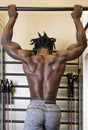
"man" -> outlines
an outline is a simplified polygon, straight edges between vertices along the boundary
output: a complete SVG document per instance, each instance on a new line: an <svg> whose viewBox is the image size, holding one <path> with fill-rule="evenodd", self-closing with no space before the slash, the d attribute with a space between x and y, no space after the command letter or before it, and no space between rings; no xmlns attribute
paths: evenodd
<svg viewBox="0 0 88 130"><path fill-rule="evenodd" d="M34 46L33 51L25 50L20 47L20 45L15 42L12 41L13 29L13 27L17 18L18 14L16 10L16 6L11 4L8 8L9 20L3 31L1 43L3 46L6 52L13 58L21 61L23 66L23 69L27 77L28 82L31 95L30 98L31 100L27 110L27 116L25 121L24 130L59 130L60 122L60 111L59 107L56 104L56 97L61 78L65 70L65 65L66 61L74 60L74 59L79 57L83 52L85 49L87 45L86 37L80 18L82 14L82 8L80 5L76 5L75 4L73 13L71 14L75 24L76 28L77 44L73 44L69 46L66 50L57 51L53 53L53 49L55 40L54 38L49 38L45 32L43 36L42 37L39 33L39 38L32 39L31 41Z"/></svg>

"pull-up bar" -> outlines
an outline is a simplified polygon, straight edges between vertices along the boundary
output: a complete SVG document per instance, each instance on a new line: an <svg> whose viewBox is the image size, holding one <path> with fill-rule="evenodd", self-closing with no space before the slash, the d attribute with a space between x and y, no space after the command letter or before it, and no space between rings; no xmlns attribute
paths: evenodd
<svg viewBox="0 0 88 130"><path fill-rule="evenodd" d="M71 11L75 8L72 7L17 7L17 11ZM7 11L9 9L6 7L0 7L0 11ZM88 11L88 7L83 7L83 10Z"/></svg>

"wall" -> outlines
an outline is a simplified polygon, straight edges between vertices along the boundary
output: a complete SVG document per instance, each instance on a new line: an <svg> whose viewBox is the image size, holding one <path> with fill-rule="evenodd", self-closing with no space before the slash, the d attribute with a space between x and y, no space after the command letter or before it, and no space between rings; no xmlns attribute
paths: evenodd
<svg viewBox="0 0 88 130"><path fill-rule="evenodd" d="M88 77L88 46L83 56L83 76L84 74L83 79L83 87L84 85L83 94L83 112L84 114L83 119L84 123L83 127L84 125L84 130L85 130L85 125L87 129L88 125L88 122L87 124L88 118L88 113L87 115L88 111L88 100L87 102L88 96L88 83L87 85L88 81L87 83Z"/></svg>
<svg viewBox="0 0 88 130"><path fill-rule="evenodd" d="M2 104L2 99L1 86L0 87L0 116L1 114L0 119L0 129L2 129L2 114L3 110L2 107L3 109ZM2 60L2 48L0 44L0 79L2 79L2 63L3 65ZM3 23L1 19L0 17L0 39L1 41L1 36L3 28L2 29ZM1 85L1 80L0 83Z"/></svg>
<svg viewBox="0 0 88 130"><path fill-rule="evenodd" d="M17 5L18 6L28 6L29 4L30 8L32 6L49 6L53 7L54 6L58 7L62 6L60 7L68 6L66 7L71 6L73 6L75 4L80 4L84 6L87 6L87 0L70 0L72 1L66 0L58 0L60 1L56 0L37 0L37 3L36 0L30 0L32 1L26 0L26 3L25 0L19 1L21 0L12 0L14 1L10 0L0 0L1 4L4 6L5 4L5 6L9 4L13 4L12 3Z"/></svg>
<svg viewBox="0 0 88 130"><path fill-rule="evenodd" d="M88 122L87 124L88 118L88 113L87 115L88 111L88 100L87 102L88 96L88 86L87 82L88 72L88 47L87 47L83 55L83 130L87 130L86 129L88 126ZM88 21L88 11L86 12L85 10L83 17L83 24L85 25ZM88 44L88 27L86 31L87 41L87 46Z"/></svg>

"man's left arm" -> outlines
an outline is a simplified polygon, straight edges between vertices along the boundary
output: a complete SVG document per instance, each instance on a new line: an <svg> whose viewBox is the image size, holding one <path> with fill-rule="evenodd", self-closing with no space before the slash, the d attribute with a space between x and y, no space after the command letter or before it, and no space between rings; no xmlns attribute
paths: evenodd
<svg viewBox="0 0 88 130"><path fill-rule="evenodd" d="M82 6L78 5L75 5L74 8L74 10L72 14L71 13L74 22L75 24L76 30L76 34L77 44L73 44L68 47L67 50L63 51L62 51L58 54L65 57L65 61L73 60L79 57L83 52L87 46L87 43L85 31L84 32L83 26L80 20L82 13Z"/></svg>

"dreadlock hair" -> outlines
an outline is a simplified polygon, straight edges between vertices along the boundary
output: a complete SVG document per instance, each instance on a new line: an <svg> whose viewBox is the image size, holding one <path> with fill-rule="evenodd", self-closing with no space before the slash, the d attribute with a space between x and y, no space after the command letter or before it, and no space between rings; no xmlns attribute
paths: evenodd
<svg viewBox="0 0 88 130"><path fill-rule="evenodd" d="M33 50L36 55L38 50L39 49L43 47L45 47L51 50L53 50L53 48L56 49L55 46L54 42L57 40L54 38L49 38L45 32L44 33L42 37L39 32L38 35L40 37L33 39L31 39L30 43L31 41L30 45L33 45L34 43L34 46Z"/></svg>

